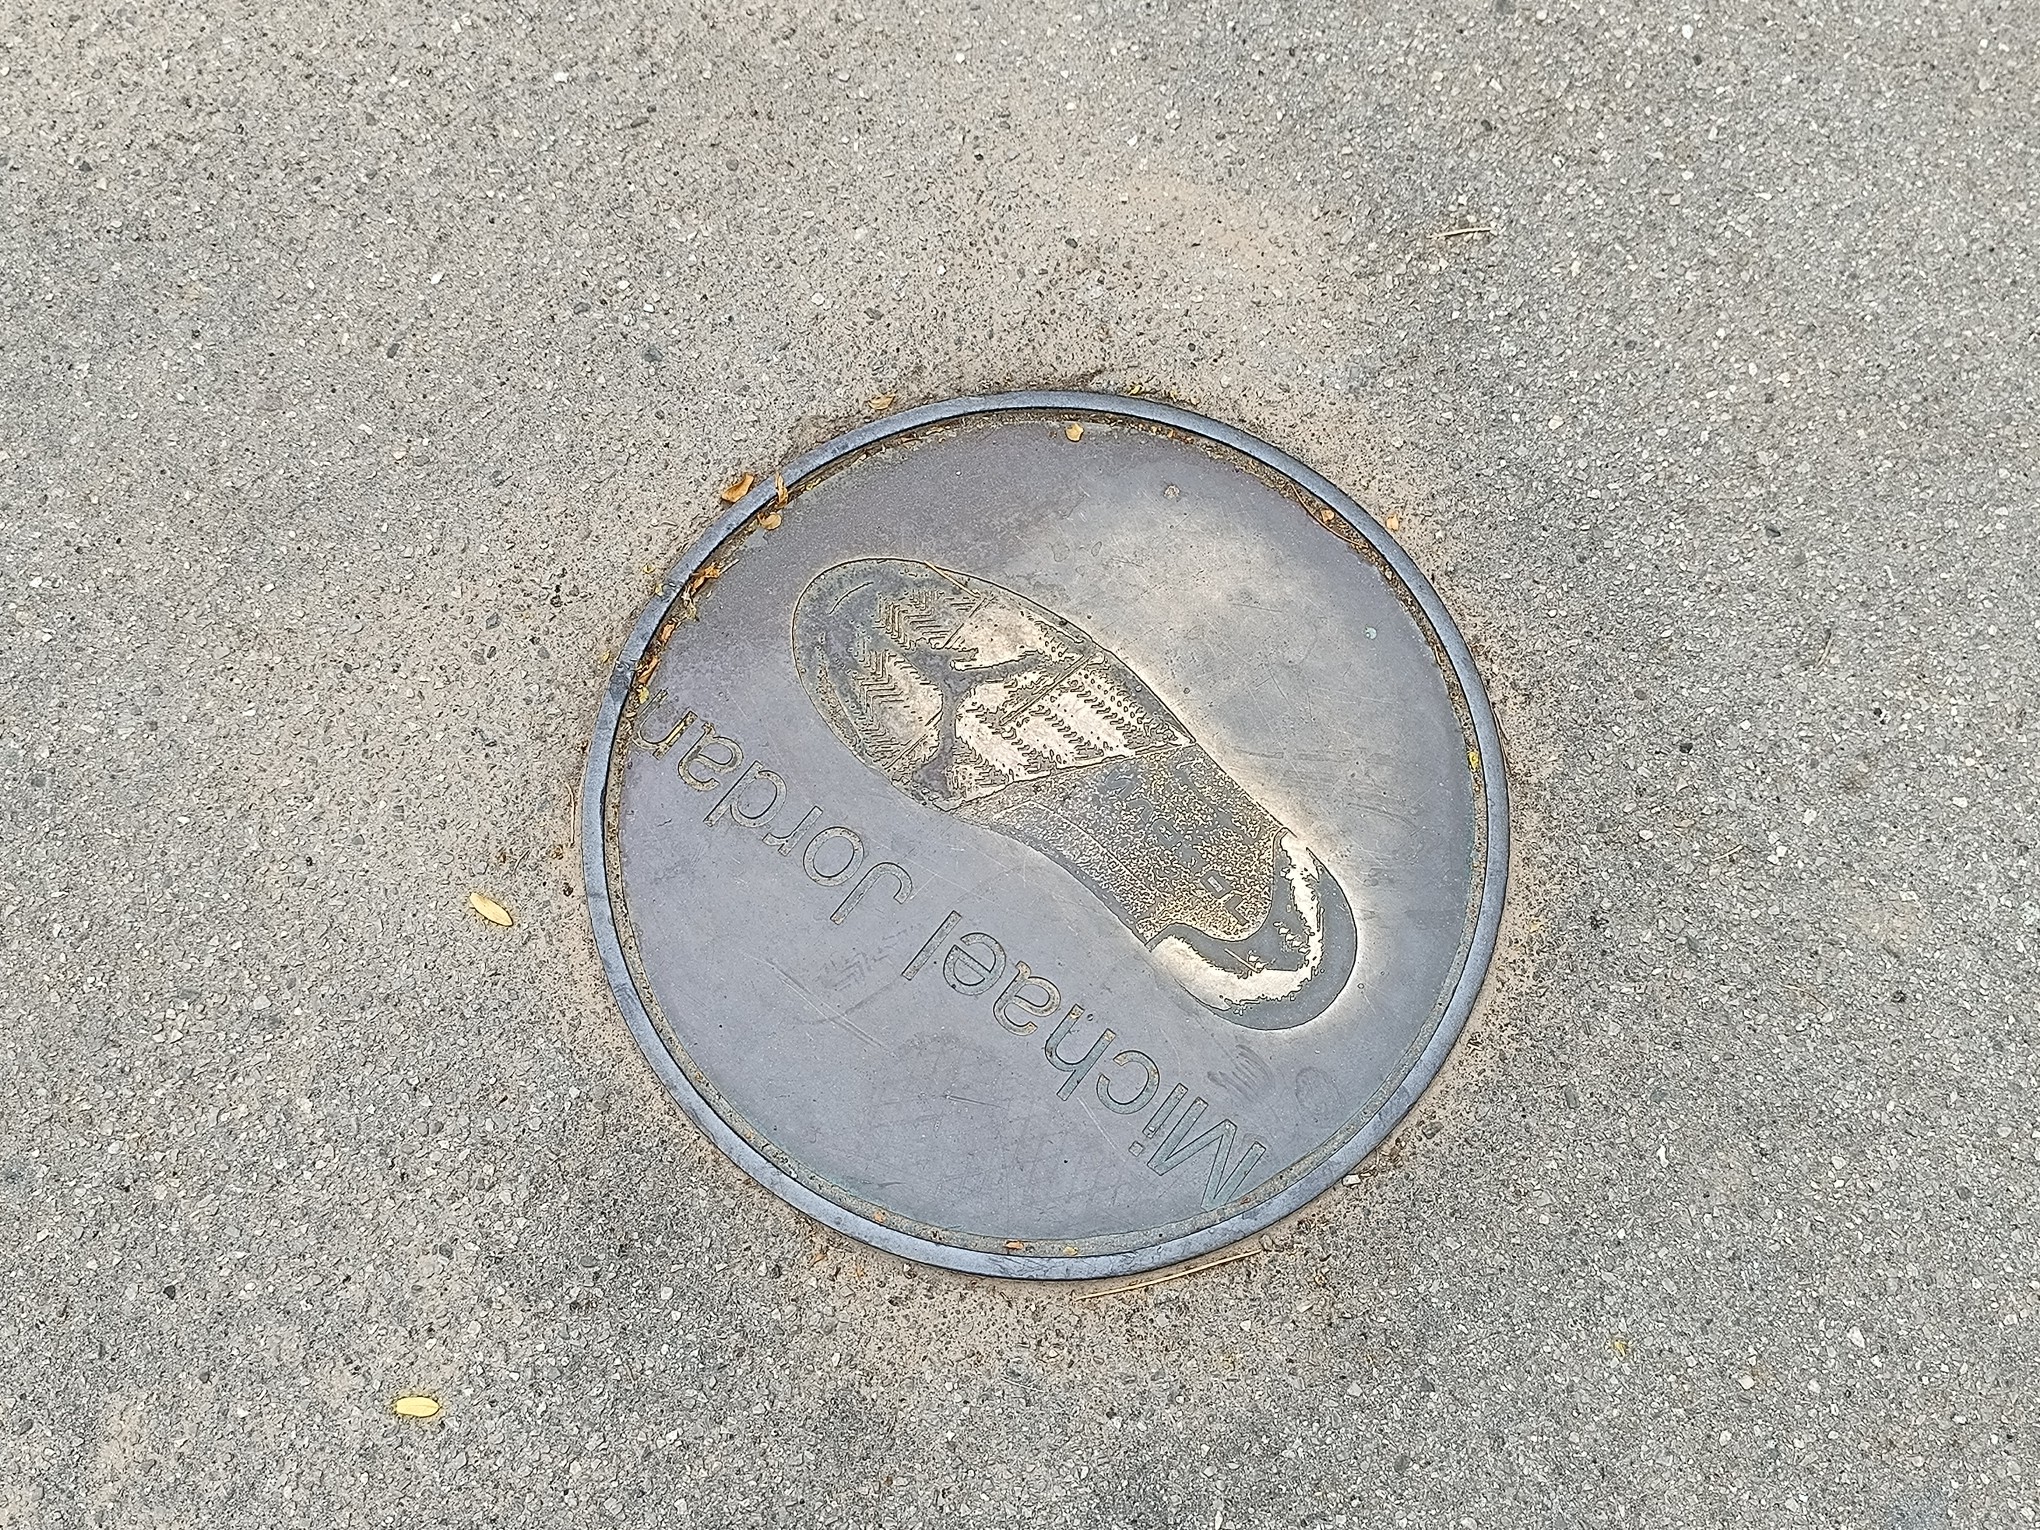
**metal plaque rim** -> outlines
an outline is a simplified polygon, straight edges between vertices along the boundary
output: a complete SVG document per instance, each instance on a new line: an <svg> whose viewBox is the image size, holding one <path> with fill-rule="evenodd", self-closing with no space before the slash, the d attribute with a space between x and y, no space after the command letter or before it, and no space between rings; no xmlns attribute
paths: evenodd
<svg viewBox="0 0 2040 1530"><path fill-rule="evenodd" d="M1340 514L1410 594L1448 664L1473 730L1484 809L1484 857L1474 927L1448 1000L1422 1053L1373 1116L1338 1149L1280 1192L1221 1221L1137 1250L1067 1256L983 1252L938 1243L867 1219L824 1197L776 1167L731 1127L691 1085L660 1039L628 968L610 899L605 809L617 730L637 667L674 603L672 594L705 565L718 547L777 497L778 482L760 482L717 517L670 566L621 647L600 704L582 777L579 830L589 916L605 975L636 1042L675 1102L716 1147L754 1180L824 1226L904 1258L968 1273L1017 1278L1075 1280L1124 1276L1167 1266L1231 1245L1287 1217L1339 1182L1388 1138L1439 1073L1471 1014L1496 951L1506 891L1509 854L1508 795L1498 726L1468 645L1434 588L1405 551L1355 498L1301 461L1255 435L1177 405L1137 397L1077 390L1039 389L955 398L900 411L862 423L799 457L777 474L790 494L809 478L893 438L979 416L1046 414L1126 420L1170 429L1241 454Z"/></svg>

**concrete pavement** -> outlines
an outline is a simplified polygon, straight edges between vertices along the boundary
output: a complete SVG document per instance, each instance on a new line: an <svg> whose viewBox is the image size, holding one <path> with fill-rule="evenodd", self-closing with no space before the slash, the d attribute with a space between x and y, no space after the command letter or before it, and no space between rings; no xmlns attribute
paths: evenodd
<svg viewBox="0 0 2040 1530"><path fill-rule="evenodd" d="M2040 1505L2035 819L2036 42L2028 8L1752 0L1691 13L1616 4L1014 6L24 9L0 27L0 1525L521 1524L1254 1526L2025 1525ZM721 1161L659 1092L601 981L578 885L573 792L609 653L725 483L895 401L1049 382L1168 393L1300 454L1396 523L1481 656L1508 738L1519 838L1508 943L1458 1058L1370 1171L1225 1268L1124 1296L950 1278L821 1234ZM478 886L515 911L508 931L467 911ZM446 1406L422 1425L389 1410L413 1390Z"/></svg>

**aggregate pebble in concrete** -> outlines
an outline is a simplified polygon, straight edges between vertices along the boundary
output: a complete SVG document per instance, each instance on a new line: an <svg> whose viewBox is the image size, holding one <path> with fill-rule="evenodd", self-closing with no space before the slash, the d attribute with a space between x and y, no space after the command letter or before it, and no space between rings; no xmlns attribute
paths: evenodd
<svg viewBox="0 0 2040 1530"><path fill-rule="evenodd" d="M0 1524L1427 1526L2019 1526L2040 1500L2035 821L2036 11L2015 5L1479 5L866 6L47 9L0 18ZM1508 946L1461 1053L1387 1152L1238 1263L1127 1297L952 1279L820 1234L710 1152L655 1087L601 983L577 883L572 792L608 654L726 482L861 419L868 405L1042 382L1155 390L1267 435L1394 516L1493 678L1517 788L1519 850ZM475 887L514 909L509 931L467 911ZM446 1404L427 1424L390 1413L413 1390Z"/></svg>

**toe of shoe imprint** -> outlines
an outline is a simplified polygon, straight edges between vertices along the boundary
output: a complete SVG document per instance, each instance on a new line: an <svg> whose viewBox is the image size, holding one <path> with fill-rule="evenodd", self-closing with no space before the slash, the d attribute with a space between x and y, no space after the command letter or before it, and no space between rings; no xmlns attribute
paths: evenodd
<svg viewBox="0 0 2040 1530"><path fill-rule="evenodd" d="M1296 835L1273 817L1215 762L1161 699L1125 663L1072 623L1011 590L978 578L907 560L860 558L816 575L796 604L791 632L795 668L827 726L854 755L920 804L990 827L1043 854L1081 882L1152 952L1156 962L1202 1005L1245 1027L1283 1030L1319 1016L1351 979L1357 958L1357 925L1339 882Z"/></svg>

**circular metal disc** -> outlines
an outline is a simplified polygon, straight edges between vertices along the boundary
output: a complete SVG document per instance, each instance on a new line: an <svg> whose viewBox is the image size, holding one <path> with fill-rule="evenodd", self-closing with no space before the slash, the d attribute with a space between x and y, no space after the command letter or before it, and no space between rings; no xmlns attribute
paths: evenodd
<svg viewBox="0 0 2040 1530"><path fill-rule="evenodd" d="M1505 880L1507 808L1495 725L1464 643L1413 562L1347 495L1266 443L1182 409L1107 396L1039 391L938 404L865 425L751 488L681 563L631 633L606 695L584 785L583 839L594 926L613 986L640 1044L684 1110L751 1175L821 1221L891 1251L959 1269L1032 1277L1093 1277L1150 1268L1226 1244L1300 1207L1378 1144L1433 1077L1468 1013L1493 947Z"/></svg>

